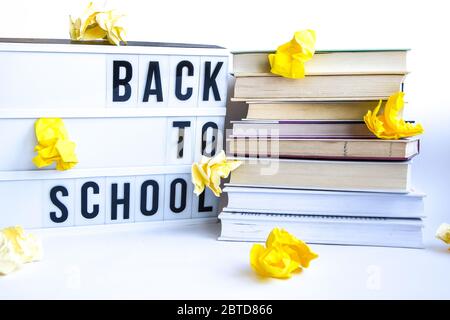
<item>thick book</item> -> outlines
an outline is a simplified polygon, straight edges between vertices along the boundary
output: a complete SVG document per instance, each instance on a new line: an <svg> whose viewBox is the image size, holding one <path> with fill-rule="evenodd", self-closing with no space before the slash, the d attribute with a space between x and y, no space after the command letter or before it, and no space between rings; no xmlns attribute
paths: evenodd
<svg viewBox="0 0 450 320"><path fill-rule="evenodd" d="M243 120L239 121L230 121L233 125L232 135L236 137L272 137L281 138L285 137L308 138L375 138L375 136L367 127L364 121L348 120Z"/></svg>
<svg viewBox="0 0 450 320"><path fill-rule="evenodd" d="M322 138L318 139L304 138L273 138L261 136L262 137L240 137L230 136L227 140L227 150L230 155L242 157L261 157L303 159L371 160L394 161L403 161L411 159L419 153L420 149L420 140L417 138L413 138L394 140L372 139L330 139Z"/></svg>
<svg viewBox="0 0 450 320"><path fill-rule="evenodd" d="M225 210L219 216L221 223L221 234L218 240L263 242L274 227L283 228L308 243L326 244L378 246L414 248L423 248L422 232L423 224L422 219L401 219L379 218L322 216L296 215L290 215L263 213L229 212Z"/></svg>
<svg viewBox="0 0 450 320"><path fill-rule="evenodd" d="M266 188L236 187L228 183L224 189L228 196L227 210L238 212L265 213L292 214L303 215L336 216L374 217L395 218L420 218L424 217L424 194L419 192L414 191L406 194L386 193L362 192L324 191Z"/></svg>
<svg viewBox="0 0 450 320"><path fill-rule="evenodd" d="M365 50L317 51L311 60L305 62L305 71L307 75L353 74L403 74L407 73L407 49L400 49L384 50L380 49L378 50ZM233 52L233 72L236 77L245 76L273 75L270 72L270 65L268 59L268 55L274 51L261 51L257 52Z"/></svg>
<svg viewBox="0 0 450 320"><path fill-rule="evenodd" d="M301 79L292 79L280 77L265 76L259 77L238 77L235 82L234 97L234 101L271 100L321 100L325 99L332 100L369 100L386 99L395 92L401 90L402 85L405 75L340 75L318 76L307 76Z"/></svg>
<svg viewBox="0 0 450 320"><path fill-rule="evenodd" d="M337 161L315 160L295 160L260 158L235 158L243 161L242 165L235 170L231 175L230 183L241 186L302 189L325 190L360 191L389 192L405 193L410 191L410 162L381 162L359 161Z"/></svg>
<svg viewBox="0 0 450 320"><path fill-rule="evenodd" d="M318 101L290 102L250 102L248 105L247 119L252 120L361 120L367 112L377 106L378 100L369 100L367 101L334 101L322 102ZM383 111L383 106L380 111L380 115Z"/></svg>

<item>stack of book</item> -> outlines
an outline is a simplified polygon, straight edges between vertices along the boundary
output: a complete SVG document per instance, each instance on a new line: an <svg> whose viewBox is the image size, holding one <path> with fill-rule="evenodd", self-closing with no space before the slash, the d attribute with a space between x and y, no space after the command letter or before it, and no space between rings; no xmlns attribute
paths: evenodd
<svg viewBox="0 0 450 320"><path fill-rule="evenodd" d="M403 89L403 82L407 73L406 64L407 50L373 50L368 51L320 51L305 65L306 77L302 79L288 79L271 74L266 52L242 52L234 54L234 74L236 78L234 100L248 102L248 118L233 122L232 133L227 140L229 154L243 161L242 165L232 173L230 181L224 190L228 195L228 204L219 216L222 223L221 240L263 241L273 227L282 227L309 243L389 246L422 248L422 219L424 215L423 195L410 187L411 159L419 153L419 139L382 140L375 137L366 127L362 117L377 105L380 99L385 101L390 95Z"/></svg>

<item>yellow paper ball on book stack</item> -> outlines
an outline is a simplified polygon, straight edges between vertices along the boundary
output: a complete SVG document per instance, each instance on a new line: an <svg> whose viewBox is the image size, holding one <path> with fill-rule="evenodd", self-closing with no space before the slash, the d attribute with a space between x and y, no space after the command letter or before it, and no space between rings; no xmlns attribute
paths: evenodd
<svg viewBox="0 0 450 320"><path fill-rule="evenodd" d="M222 226L221 240L264 241L273 227L284 228L306 242L315 243L411 247L422 247L423 194L413 190L410 184L410 159L419 154L419 141L418 137L400 138L423 132L422 128L402 119L403 95L403 82L407 74L406 60L408 49L393 49L318 51L297 70L292 70L300 61L294 50L311 52L311 36L304 36L306 43L303 47L297 32L292 41L279 47L276 52L235 52L233 57L235 84L233 100L246 102L248 106L247 118L233 122L233 130L227 141L229 155L243 160L243 164L232 173L230 182L224 190L228 195L229 202L220 215ZM384 123L382 140L370 130L379 130ZM369 112L374 122L365 124L364 119ZM303 67L305 76L292 77ZM279 60L284 66L274 65ZM378 106L377 113L370 113ZM386 105L387 112L383 114Z"/></svg>

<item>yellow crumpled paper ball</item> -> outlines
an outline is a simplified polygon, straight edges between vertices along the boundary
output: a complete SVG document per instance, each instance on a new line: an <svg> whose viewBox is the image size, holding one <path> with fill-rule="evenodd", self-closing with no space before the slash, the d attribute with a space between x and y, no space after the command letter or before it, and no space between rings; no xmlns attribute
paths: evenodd
<svg viewBox="0 0 450 320"><path fill-rule="evenodd" d="M308 268L311 261L319 256L311 250L308 245L283 229L274 228L269 235L266 241L266 247L260 244L253 245L250 254L250 264L254 271L259 275L265 277L270 277L282 279L290 278L293 272L300 272L304 268Z"/></svg>
<svg viewBox="0 0 450 320"><path fill-rule="evenodd" d="M69 16L70 20L70 36L72 40L87 40L85 41L105 39L110 43L115 45L119 45L122 40L126 45L125 34L125 30L121 23L121 19L124 15L119 13L115 10L101 10L91 1L88 6L80 17L76 18Z"/></svg>
<svg viewBox="0 0 450 320"><path fill-rule="evenodd" d="M415 124L406 122L397 116L404 107L404 92L397 92L389 97L384 109L384 113L381 115L377 115L383 102L380 100L377 106L372 112L370 109L364 117L364 120L369 130L380 139L398 139L422 134L424 130L421 124Z"/></svg>
<svg viewBox="0 0 450 320"><path fill-rule="evenodd" d="M306 243L300 240L285 230L284 229L274 228L271 233L270 233L266 242L266 247L279 247L284 251L288 253L291 258L302 267L307 268L309 265L311 260L317 258L317 254L312 251Z"/></svg>
<svg viewBox="0 0 450 320"><path fill-rule="evenodd" d="M444 223L442 223L439 227L436 232L436 238L441 240L445 243L449 245L450 245L450 224ZM450 248L449 249L450 251Z"/></svg>
<svg viewBox="0 0 450 320"><path fill-rule="evenodd" d="M58 118L40 118L35 123L35 131L37 142L35 149L37 156L33 158L33 163L39 168L51 165L54 162L56 162L56 169L61 171L73 168L78 162L75 152L76 144L69 140L69 136L62 119Z"/></svg>
<svg viewBox="0 0 450 320"><path fill-rule="evenodd" d="M277 247L273 247L267 248L260 244L256 244L251 248L250 261L252 267L258 275L265 277L270 277L283 279L291 277L291 273L301 271L299 264L290 257L288 253Z"/></svg>
<svg viewBox="0 0 450 320"><path fill-rule="evenodd" d="M10 273L20 268L21 264L22 265L20 256L16 252L11 241L9 241L7 237L0 231L0 275L5 275Z"/></svg>
<svg viewBox="0 0 450 320"><path fill-rule="evenodd" d="M275 54L269 54L268 58L271 68L271 73L288 78L297 79L305 77L305 62L311 59L315 52L316 35L314 30L308 30L296 31L292 40L278 47Z"/></svg>
<svg viewBox="0 0 450 320"><path fill-rule="evenodd" d="M33 234L26 234L22 227L18 226L6 228L0 231L0 274L6 275L20 268L22 264L40 260L42 259L42 247L40 242Z"/></svg>
<svg viewBox="0 0 450 320"><path fill-rule="evenodd" d="M220 187L221 179L223 178L227 178L231 172L240 166L242 162L237 160L228 160L223 150L211 158L204 156L203 155L200 161L192 164L191 171L192 182L194 185L194 194L200 195L204 190L206 186L211 189L215 196L219 197L222 191Z"/></svg>

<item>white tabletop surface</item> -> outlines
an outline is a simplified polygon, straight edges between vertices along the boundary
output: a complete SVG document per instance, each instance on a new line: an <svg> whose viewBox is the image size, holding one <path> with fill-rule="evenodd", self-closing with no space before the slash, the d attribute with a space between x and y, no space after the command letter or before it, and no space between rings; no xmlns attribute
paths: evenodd
<svg viewBox="0 0 450 320"><path fill-rule="evenodd" d="M206 224L158 228L139 225L133 226L68 228L35 231L42 239L46 255L41 262L28 264L17 272L0 278L0 299L30 298L35 299L91 299L96 298L157 299L310 299L373 298L377 299L406 298L450 298L450 251L436 241L431 241L426 249L408 249L323 245L311 245L320 257L311 263L310 268L288 280L260 279L254 274L249 265L250 243L224 242L216 240L220 231L219 223Z"/></svg>

